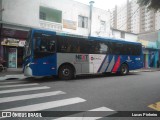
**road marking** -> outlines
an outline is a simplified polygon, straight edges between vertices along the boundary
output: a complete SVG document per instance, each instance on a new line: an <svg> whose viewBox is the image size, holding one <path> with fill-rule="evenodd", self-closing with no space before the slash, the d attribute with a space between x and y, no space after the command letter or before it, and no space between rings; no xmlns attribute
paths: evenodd
<svg viewBox="0 0 160 120"><path fill-rule="evenodd" d="M157 103L149 105L148 107L153 109L157 111L160 111L160 102L157 102Z"/></svg>
<svg viewBox="0 0 160 120"><path fill-rule="evenodd" d="M20 80L16 81L12 82L14 81L11 82L11 81L0 82L0 85L6 84L19 83L26 83L26 81L23 81ZM28 83L28 82L27 81L27 83Z"/></svg>
<svg viewBox="0 0 160 120"><path fill-rule="evenodd" d="M0 91L0 94L9 93L19 92L26 91L36 90L45 89L49 89L51 87L44 86L42 87L38 87L26 88L18 89L4 90Z"/></svg>
<svg viewBox="0 0 160 120"><path fill-rule="evenodd" d="M34 83L30 84L22 84L10 85L6 85L0 86L0 88L4 88L15 87L25 86L29 86L40 85L37 83Z"/></svg>
<svg viewBox="0 0 160 120"><path fill-rule="evenodd" d="M22 79L27 78L22 74L15 74L17 75L14 74L12 75L7 75L3 77L0 77L0 81L1 79L2 81L8 79L13 79L11 78L18 79Z"/></svg>
<svg viewBox="0 0 160 120"><path fill-rule="evenodd" d="M54 92L49 92L34 94L24 95L18 96L14 96L10 97L0 98L0 103L10 102L19 100L23 100L37 98L51 96L63 94L67 94L65 92L59 91L52 91Z"/></svg>
<svg viewBox="0 0 160 120"><path fill-rule="evenodd" d="M63 100L54 101L43 103L36 104L32 105L30 105L19 107L12 108L3 110L0 111L40 111L42 110L54 108L63 106L79 103L87 101L83 99L78 97L74 97L76 98L63 99Z"/></svg>
<svg viewBox="0 0 160 120"><path fill-rule="evenodd" d="M107 115L105 115L101 117L80 117L80 115L85 116L86 113L87 115L87 112L84 112L80 113L74 114L69 117L70 116L66 117L63 117L56 119L53 120L95 120L100 119L106 116ZM106 107L101 107L99 108L98 108L90 110L88 111L103 111L101 112L106 111L115 111ZM70 117L72 116L78 116L76 117ZM94 113L93 112L93 114L94 114Z"/></svg>

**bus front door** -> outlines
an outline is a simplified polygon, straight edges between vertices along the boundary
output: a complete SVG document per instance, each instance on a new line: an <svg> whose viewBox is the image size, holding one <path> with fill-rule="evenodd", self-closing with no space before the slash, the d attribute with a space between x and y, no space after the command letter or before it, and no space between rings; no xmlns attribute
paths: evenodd
<svg viewBox="0 0 160 120"><path fill-rule="evenodd" d="M34 71L34 74L38 76L45 76L56 75L56 64L57 66L56 57L57 59L56 54L56 37L54 31L53 33L51 32L47 33L49 32L37 33L39 32L35 33L34 32L33 42L34 40L33 44L34 54L33 52L34 59L34 63L36 67Z"/></svg>

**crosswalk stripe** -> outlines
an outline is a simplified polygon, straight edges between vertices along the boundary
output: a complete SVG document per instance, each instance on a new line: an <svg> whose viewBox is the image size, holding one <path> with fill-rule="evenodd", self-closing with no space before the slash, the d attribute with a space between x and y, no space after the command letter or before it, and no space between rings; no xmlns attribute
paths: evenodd
<svg viewBox="0 0 160 120"><path fill-rule="evenodd" d="M51 87L44 86L42 87L38 87L26 88L18 89L4 90L0 91L0 94L9 93L19 92L26 91L36 90L45 89L49 89Z"/></svg>
<svg viewBox="0 0 160 120"><path fill-rule="evenodd" d="M63 94L67 94L65 92L59 91L52 91L54 92L49 92L34 94L24 95L18 96L14 96L10 97L0 98L0 103L10 102L14 101L23 100L37 98L51 96Z"/></svg>
<svg viewBox="0 0 160 120"><path fill-rule="evenodd" d="M85 113L87 114L87 112L83 112L81 113L79 113L71 115L71 116L63 117L55 119L53 120L94 120L101 119L102 118L106 116L98 117L80 117L80 115L85 115ZM88 111L104 111L102 112L107 111L115 111L106 107L101 107L99 108L98 108L90 110ZM72 116L76 116L78 117L70 117Z"/></svg>
<svg viewBox="0 0 160 120"><path fill-rule="evenodd" d="M19 107L12 108L3 110L1 111L40 111L42 110L54 108L63 106L79 103L87 101L83 99L78 97L74 97L76 98L63 99L63 100L54 101L43 103L36 104L32 105L30 105Z"/></svg>
<svg viewBox="0 0 160 120"><path fill-rule="evenodd" d="M98 108L90 110L88 111L115 111L111 109L106 107L101 107L99 108Z"/></svg>
<svg viewBox="0 0 160 120"><path fill-rule="evenodd" d="M19 81L13 81L12 82L10 81L1 82L0 80L0 85L7 84L20 83L24 83L25 82L26 84L26 81L17 80Z"/></svg>
<svg viewBox="0 0 160 120"><path fill-rule="evenodd" d="M25 86L29 86L40 85L37 83L33 83L31 84L22 84L10 85L6 85L0 86L0 88L5 88L14 87L18 87L22 86L20 87Z"/></svg>

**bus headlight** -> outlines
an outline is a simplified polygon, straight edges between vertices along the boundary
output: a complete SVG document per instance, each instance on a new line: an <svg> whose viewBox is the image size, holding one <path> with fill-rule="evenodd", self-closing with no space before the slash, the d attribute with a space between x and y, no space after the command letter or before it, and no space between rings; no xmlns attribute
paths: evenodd
<svg viewBox="0 0 160 120"><path fill-rule="evenodd" d="M30 63L29 63L25 66L28 67L30 66Z"/></svg>

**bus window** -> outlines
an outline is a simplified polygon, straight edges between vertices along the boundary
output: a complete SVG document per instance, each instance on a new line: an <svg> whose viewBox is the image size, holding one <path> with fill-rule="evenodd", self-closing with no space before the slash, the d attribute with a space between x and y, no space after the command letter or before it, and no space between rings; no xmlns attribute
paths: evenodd
<svg viewBox="0 0 160 120"><path fill-rule="evenodd" d="M80 39L79 44L80 42L80 46L77 47L80 47L80 53L87 54L89 54L90 48L89 44L90 42L89 41L84 39Z"/></svg>
<svg viewBox="0 0 160 120"><path fill-rule="evenodd" d="M34 50L40 52L53 52L51 53L55 52L55 42L54 38L51 37L53 36L43 36L39 37L35 37L34 40Z"/></svg>
<svg viewBox="0 0 160 120"><path fill-rule="evenodd" d="M108 51L108 46L104 43L99 43L100 49L100 54L106 54Z"/></svg>
<svg viewBox="0 0 160 120"><path fill-rule="evenodd" d="M50 52L55 52L55 47L56 49L55 45L55 41L50 41L47 45L47 51Z"/></svg>
<svg viewBox="0 0 160 120"><path fill-rule="evenodd" d="M33 38L34 42L34 54L37 59L37 57L40 58L38 57L48 56L50 54L55 53L56 47L56 43L54 37L54 36L46 34L35 33L34 40Z"/></svg>
<svg viewBox="0 0 160 120"><path fill-rule="evenodd" d="M62 36L57 36L58 47L57 51L58 49L58 52L63 53L88 53L89 48L88 47L88 41L83 39L83 38L68 37L66 38Z"/></svg>
<svg viewBox="0 0 160 120"><path fill-rule="evenodd" d="M62 36L56 36L57 40L57 52L58 52L62 53L67 51L67 46L65 38Z"/></svg>

